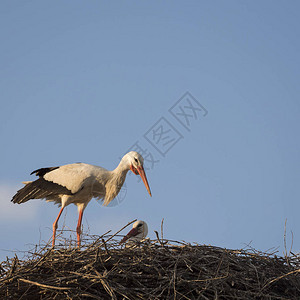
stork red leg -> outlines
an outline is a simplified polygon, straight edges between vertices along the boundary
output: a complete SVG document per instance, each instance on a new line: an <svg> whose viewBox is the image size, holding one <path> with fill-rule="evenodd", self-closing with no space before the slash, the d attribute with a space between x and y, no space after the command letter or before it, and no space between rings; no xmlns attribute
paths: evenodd
<svg viewBox="0 0 300 300"><path fill-rule="evenodd" d="M58 225L58 221L61 215L64 208L63 206L60 210L60 211L54 223L53 224L53 232L52 245L54 248L55 244L56 230Z"/></svg>
<svg viewBox="0 0 300 300"><path fill-rule="evenodd" d="M83 213L83 209L81 209L83 208L79 209L79 215L78 222L76 230L77 234L77 244L79 248L80 246L80 241L81 229L82 219Z"/></svg>

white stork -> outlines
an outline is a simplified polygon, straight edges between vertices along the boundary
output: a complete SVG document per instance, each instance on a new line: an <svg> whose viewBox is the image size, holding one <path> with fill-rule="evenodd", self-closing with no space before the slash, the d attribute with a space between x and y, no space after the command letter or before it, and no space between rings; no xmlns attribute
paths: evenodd
<svg viewBox="0 0 300 300"><path fill-rule="evenodd" d="M102 199L105 206L109 204L118 194L125 180L127 172L130 170L135 174L140 175L151 197L152 196L145 172L143 166L144 158L138 153L132 150L122 158L117 168L112 171L107 170L101 167L83 163L79 163L69 164L58 167L43 168L36 170L31 173L40 177L34 181L24 182L25 186L16 193L11 201L18 204L26 202L31 199L45 199L48 201L52 201L61 206L59 213L53 224L53 234L52 245L55 246L55 238L58 221L65 207L72 203L77 206L79 214L78 222L76 230L77 234L77 243L80 248L80 243L81 227L83 212L89 202L93 198Z"/></svg>
<svg viewBox="0 0 300 300"><path fill-rule="evenodd" d="M147 236L148 232L148 227L146 222L144 221L139 220L134 223L133 223L132 227L133 227L123 239L121 240L120 244L121 244L127 241L138 242L142 240Z"/></svg>

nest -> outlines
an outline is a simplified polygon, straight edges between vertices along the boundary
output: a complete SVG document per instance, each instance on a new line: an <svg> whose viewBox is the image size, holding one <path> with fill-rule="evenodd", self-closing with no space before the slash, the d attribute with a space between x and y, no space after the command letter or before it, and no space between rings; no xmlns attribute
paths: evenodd
<svg viewBox="0 0 300 300"><path fill-rule="evenodd" d="M73 240L66 240L59 246L52 248L48 245L38 247L21 260L16 256L12 259L8 259L0 264L0 299L149 299L300 299L300 259L295 255L288 257L279 257L273 254L262 253L251 249L245 250L231 250L217 247L171 241L158 238L157 240L146 240L138 244L128 247L120 246L118 236L85 236L82 249L77 249Z"/></svg>

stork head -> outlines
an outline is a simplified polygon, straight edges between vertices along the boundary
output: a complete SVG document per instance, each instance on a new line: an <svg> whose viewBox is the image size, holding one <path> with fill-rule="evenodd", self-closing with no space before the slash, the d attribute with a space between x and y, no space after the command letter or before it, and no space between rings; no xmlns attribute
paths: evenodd
<svg viewBox="0 0 300 300"><path fill-rule="evenodd" d="M146 223L146 222L139 220L135 222L132 227L133 227L128 233L121 241L120 244L121 244L128 240L128 239L134 241L140 241L146 237L148 233L148 227Z"/></svg>
<svg viewBox="0 0 300 300"><path fill-rule="evenodd" d="M147 179L144 169L143 165L144 161L143 157L138 153L134 151L130 151L132 152L127 153L124 158L126 157L130 170L136 175L140 175L143 181L150 196L152 196L151 192Z"/></svg>

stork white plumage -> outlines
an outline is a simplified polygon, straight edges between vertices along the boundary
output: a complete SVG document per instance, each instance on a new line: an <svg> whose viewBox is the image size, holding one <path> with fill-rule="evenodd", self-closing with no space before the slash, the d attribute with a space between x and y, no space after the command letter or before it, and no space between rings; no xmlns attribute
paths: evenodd
<svg viewBox="0 0 300 300"><path fill-rule="evenodd" d="M145 238L147 236L148 232L148 227L146 222L145 221L137 220L134 224L133 222L132 228L128 233L121 241L120 244L121 244L127 241L138 242L139 242Z"/></svg>
<svg viewBox="0 0 300 300"><path fill-rule="evenodd" d="M34 181L24 182L25 186L16 193L11 201L18 204L26 202L31 199L45 199L48 201L52 201L62 206L53 225L53 234L52 245L55 246L55 238L58 221L65 207L72 203L77 206L79 214L78 222L76 230L77 234L77 243L80 247L80 241L82 217L85 208L92 198L102 199L105 206L109 204L118 194L125 180L128 171L131 170L135 175L140 175L147 189L148 193L152 196L145 172L143 166L144 158L138 153L132 150L122 158L117 168L112 171L107 170L101 167L83 163L77 163L65 165L58 167L42 168L31 172L40 178Z"/></svg>

